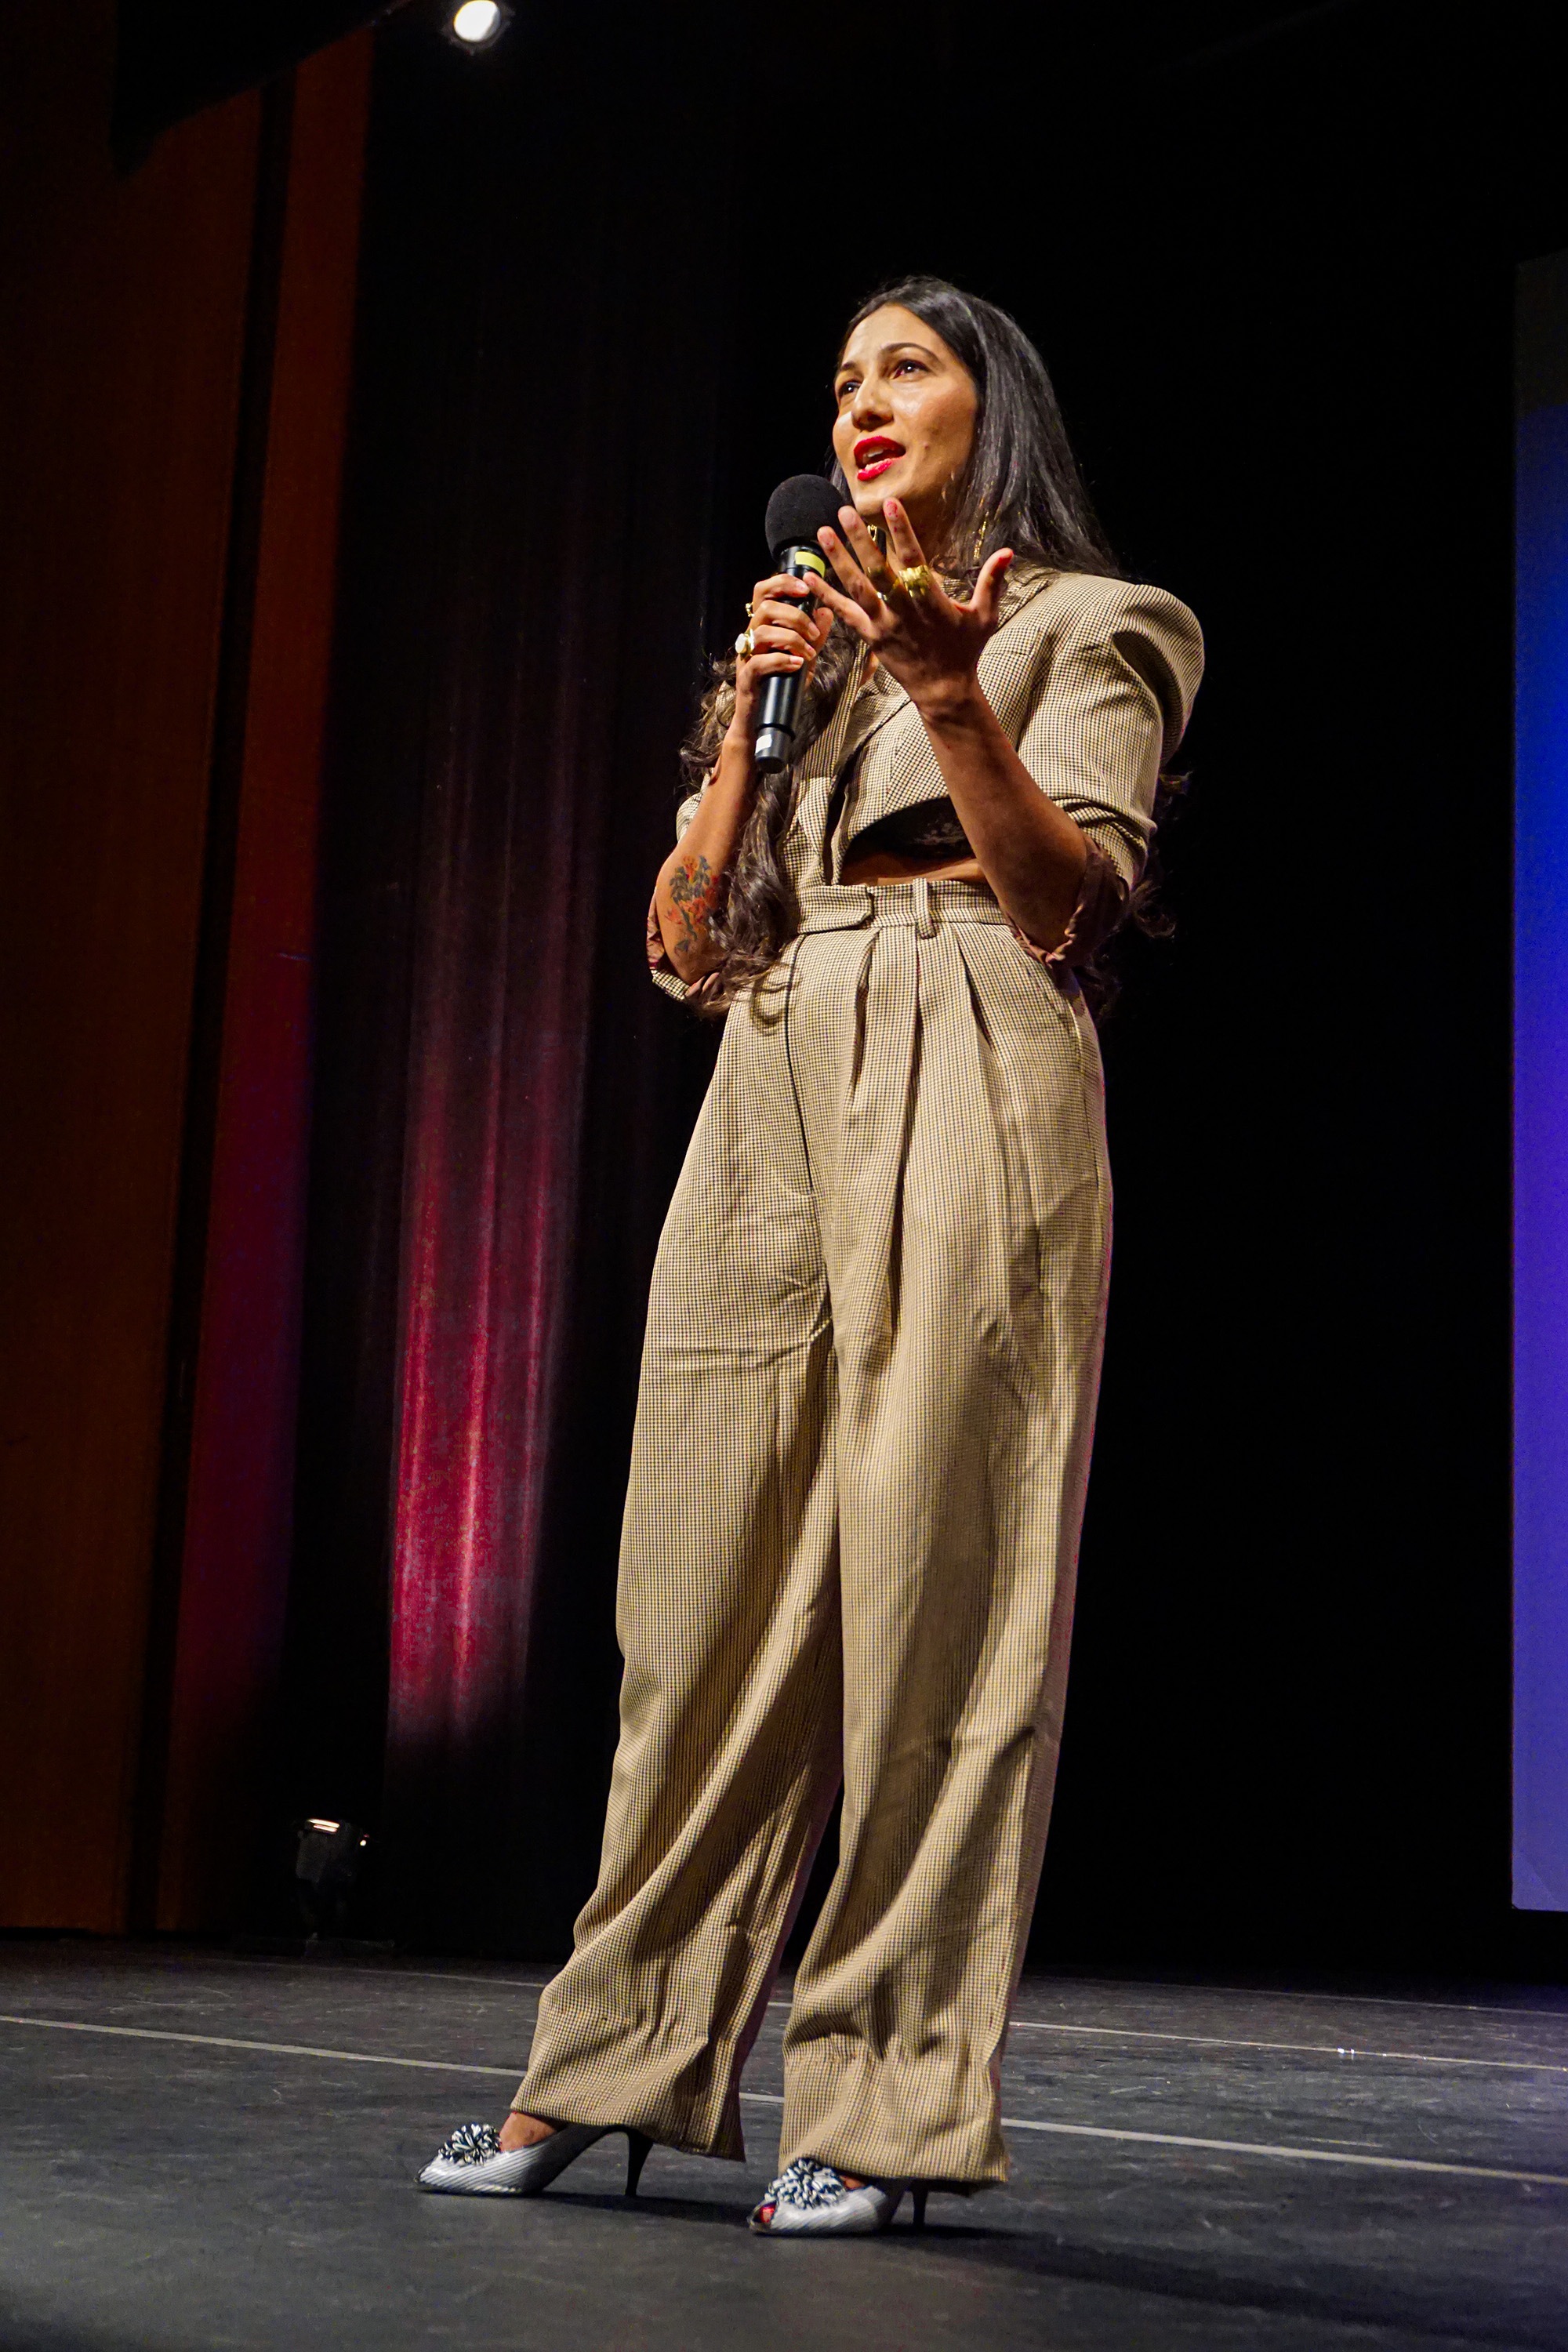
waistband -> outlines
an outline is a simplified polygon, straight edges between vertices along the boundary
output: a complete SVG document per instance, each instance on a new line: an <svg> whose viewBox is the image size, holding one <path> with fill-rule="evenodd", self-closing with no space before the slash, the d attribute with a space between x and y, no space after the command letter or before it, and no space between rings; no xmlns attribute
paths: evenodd
<svg viewBox="0 0 1568 2352"><path fill-rule="evenodd" d="M800 890L800 934L885 926L910 926L924 936L932 936L941 924L956 922L1007 925L1007 918L993 893L984 886L969 880L917 877L909 881L851 885L808 885Z"/></svg>

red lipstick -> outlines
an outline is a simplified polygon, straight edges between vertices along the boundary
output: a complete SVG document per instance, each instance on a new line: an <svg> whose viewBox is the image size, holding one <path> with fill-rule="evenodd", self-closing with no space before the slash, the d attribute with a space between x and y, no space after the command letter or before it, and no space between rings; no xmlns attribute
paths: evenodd
<svg viewBox="0 0 1568 2352"><path fill-rule="evenodd" d="M857 479L863 484L874 480L904 453L902 446L886 436L875 436L863 438L856 443L852 453L857 469Z"/></svg>

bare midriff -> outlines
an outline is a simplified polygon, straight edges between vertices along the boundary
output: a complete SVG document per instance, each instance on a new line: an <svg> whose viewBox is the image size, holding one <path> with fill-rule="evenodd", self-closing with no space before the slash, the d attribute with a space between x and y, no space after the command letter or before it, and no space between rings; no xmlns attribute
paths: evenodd
<svg viewBox="0 0 1568 2352"><path fill-rule="evenodd" d="M846 886L906 882L923 877L928 879L961 879L984 883L985 877L978 860L971 855L964 857L906 856L885 849L875 849L859 857L850 856L838 879Z"/></svg>

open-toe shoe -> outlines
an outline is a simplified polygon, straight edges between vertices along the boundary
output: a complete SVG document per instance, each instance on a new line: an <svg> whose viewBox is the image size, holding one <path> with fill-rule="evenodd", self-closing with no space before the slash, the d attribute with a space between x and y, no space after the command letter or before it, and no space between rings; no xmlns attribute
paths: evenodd
<svg viewBox="0 0 1568 2352"><path fill-rule="evenodd" d="M871 2179L852 2189L837 2169L808 2158L796 2158L771 2185L749 2218L752 2231L768 2236L829 2236L876 2234L889 2228L907 2187L913 2195L915 2228L923 2228L927 2190L926 2184Z"/></svg>

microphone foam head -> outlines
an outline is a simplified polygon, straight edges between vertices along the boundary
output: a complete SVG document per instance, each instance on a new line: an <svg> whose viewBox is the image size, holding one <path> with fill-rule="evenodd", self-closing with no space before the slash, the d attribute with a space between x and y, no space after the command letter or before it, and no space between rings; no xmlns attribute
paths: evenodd
<svg viewBox="0 0 1568 2352"><path fill-rule="evenodd" d="M825 526L837 529L838 510L843 499L831 483L822 475L804 474L789 478L779 485L768 501L765 521L765 536L770 551L776 561L784 548L793 545L816 545L817 530Z"/></svg>

